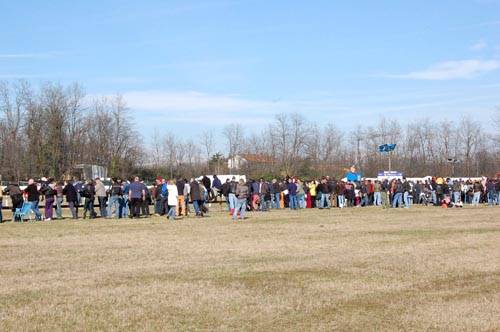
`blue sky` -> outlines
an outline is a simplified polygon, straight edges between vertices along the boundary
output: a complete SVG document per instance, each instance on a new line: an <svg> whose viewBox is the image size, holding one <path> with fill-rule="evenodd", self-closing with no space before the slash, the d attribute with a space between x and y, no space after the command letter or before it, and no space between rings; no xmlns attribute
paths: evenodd
<svg viewBox="0 0 500 332"><path fill-rule="evenodd" d="M455 119L466 113L487 123L495 107L500 106L500 0L342 1L271 1L233 0L176 1L2 1L0 13L0 79L9 80L23 78L37 83L48 79L64 83L81 82L89 95L122 93L135 115L138 128L148 137L154 129L177 131L191 129L185 136L196 135L203 127L218 130L228 123L241 122L254 129L265 126L276 112L299 112L308 118L323 123L332 121L347 129L359 123L373 124L382 116L404 120L416 118Z"/></svg>

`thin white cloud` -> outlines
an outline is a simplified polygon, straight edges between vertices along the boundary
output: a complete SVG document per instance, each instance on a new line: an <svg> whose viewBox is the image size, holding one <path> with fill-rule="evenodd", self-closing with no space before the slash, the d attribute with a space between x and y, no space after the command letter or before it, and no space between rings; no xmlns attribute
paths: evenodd
<svg viewBox="0 0 500 332"><path fill-rule="evenodd" d="M44 58L48 58L54 56L54 53L0 53L0 59L27 59Z"/></svg>
<svg viewBox="0 0 500 332"><path fill-rule="evenodd" d="M292 100L286 101L276 100L250 99L239 95L223 94L213 94L194 91L151 91L134 91L122 93L129 108L133 110L138 120L150 122L189 123L195 124L200 123L230 123L234 122L257 123L268 123L274 114L285 112L310 112L327 111L331 112L351 110L337 104L335 100L324 99L320 100Z"/></svg>
<svg viewBox="0 0 500 332"><path fill-rule="evenodd" d="M0 72L0 79L7 79L5 80L12 79L29 79L40 78L45 77L40 75L26 74L1 74Z"/></svg>
<svg viewBox="0 0 500 332"><path fill-rule="evenodd" d="M166 91L134 91L123 93L128 105L133 108L150 111L181 112L204 111L215 111L227 113L256 110L268 107L270 103L251 100L231 95L220 95L210 94L193 91L182 91L178 92Z"/></svg>
<svg viewBox="0 0 500 332"><path fill-rule="evenodd" d="M496 70L500 67L500 62L495 60L485 60L469 59L471 60L449 61L443 62L433 65L426 69L420 71L416 71L400 75L388 75L388 77L393 78L419 80L442 80L465 79L476 77L479 74Z"/></svg>
<svg viewBox="0 0 500 332"><path fill-rule="evenodd" d="M479 40L477 43L473 44L470 48L470 50L475 51L480 51L486 48L487 47L487 43L483 40Z"/></svg>

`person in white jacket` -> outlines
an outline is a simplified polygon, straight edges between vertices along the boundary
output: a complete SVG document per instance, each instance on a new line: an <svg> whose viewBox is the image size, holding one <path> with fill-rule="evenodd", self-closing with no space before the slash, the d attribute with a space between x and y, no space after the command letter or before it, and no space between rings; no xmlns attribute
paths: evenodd
<svg viewBox="0 0 500 332"><path fill-rule="evenodd" d="M174 180L169 180L167 184L168 199L167 199L169 211L168 209L167 219L175 219L178 201L178 190Z"/></svg>

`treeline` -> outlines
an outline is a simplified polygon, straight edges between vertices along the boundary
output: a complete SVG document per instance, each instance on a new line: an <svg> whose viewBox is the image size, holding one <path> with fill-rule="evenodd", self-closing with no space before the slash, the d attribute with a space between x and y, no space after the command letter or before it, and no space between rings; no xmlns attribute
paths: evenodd
<svg viewBox="0 0 500 332"><path fill-rule="evenodd" d="M500 171L500 109L486 125L466 116L456 121L436 121L432 118L412 120L404 124L392 119L381 118L375 126L360 125L347 131L339 124L310 122L299 114L279 114L267 125L257 130L253 125L238 123L228 125L221 131L207 130L195 137L177 136L172 133L155 132L149 144L144 143L122 96L104 97L88 97L78 83L66 86L55 83L45 83L36 88L23 81L12 83L0 81L0 175L5 179L24 179L31 177L51 176L58 178L73 176L77 164L93 164L107 166L109 175L122 177L137 174L150 180L159 175L166 177L187 177L209 173L233 173L246 174L252 177L270 177L290 175L313 177L324 175L342 176L349 165L356 165L365 176L375 176L379 170L388 170L389 156L378 152L378 145L396 142L397 148L390 156L392 169L404 172L408 176L438 175L447 176L491 176ZM237 155L249 158L238 170L227 168L227 159ZM496 121L495 129L487 130L491 121Z"/></svg>
<svg viewBox="0 0 500 332"><path fill-rule="evenodd" d="M155 136L153 147L155 157L152 169L164 174L185 175L208 173L234 173L245 174L255 178L263 176L267 178L291 175L298 175L306 178L328 175L339 177L344 175L347 168L351 165L356 165L365 176L376 176L379 171L388 170L390 157L392 170L402 171L407 177L432 175L451 176L492 176L500 171L500 122L493 132L487 132L481 123L466 115L458 121L436 121L432 119L423 119L413 120L404 125L396 120L381 118L375 126L358 126L352 130L345 130L333 123L321 124L313 123L296 114L278 114L270 124L259 131L243 123L236 123L226 126L222 132L205 131L195 140L183 141L169 133L162 137ZM221 158L221 153L213 154L217 145L225 148L228 158L239 155L249 159L237 170L227 168L227 158ZM378 153L378 146L387 143L396 143L398 148L390 155Z"/></svg>
<svg viewBox="0 0 500 332"><path fill-rule="evenodd" d="M74 173L76 165L86 163L108 166L110 175L125 175L134 169L141 162L142 144L140 138L132 124L129 112L122 97L118 95L113 97L87 97L82 87L77 84L66 86L60 84L49 82L35 88L25 81L19 81L14 83L0 82L0 158L1 164L0 173L4 179L24 179L30 177L52 176L56 178L69 177Z"/></svg>
<svg viewBox="0 0 500 332"><path fill-rule="evenodd" d="M235 133L244 131L244 126L235 124L227 127L224 132L228 146L233 145L233 152L243 154L264 154L266 162L256 162L261 166L266 163L272 165L267 170L275 174L298 174L306 176L317 176L325 174L341 176L350 165L356 165L365 176L376 176L379 171L388 170L390 157L392 170L401 171L408 176L440 175L445 176L474 176L487 175L491 176L500 171L499 126L495 132L488 133L482 124L469 117L464 117L457 121L436 121L432 119L422 119L414 120L404 125L396 120L381 118L375 126L365 126L359 125L353 130L344 130L337 124L332 123L321 125L307 121L300 114L278 114L270 125L259 133L254 133L247 136ZM378 151L378 147L386 143L397 143L397 149L389 156ZM246 172L251 173L255 166L248 162ZM235 142L237 136L241 136L241 143L235 145L230 142ZM260 169L261 174L266 170Z"/></svg>

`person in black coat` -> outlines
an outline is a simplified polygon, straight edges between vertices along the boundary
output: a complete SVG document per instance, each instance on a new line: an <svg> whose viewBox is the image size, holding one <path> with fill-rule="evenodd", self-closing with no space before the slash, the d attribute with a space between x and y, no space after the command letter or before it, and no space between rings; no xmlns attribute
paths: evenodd
<svg viewBox="0 0 500 332"><path fill-rule="evenodd" d="M19 183L15 182L10 182L6 189L3 192L3 194L7 194L10 196L12 203L12 212L15 213L16 209L22 207L24 200L22 194L22 192L19 186Z"/></svg>
<svg viewBox="0 0 500 332"><path fill-rule="evenodd" d="M193 179L190 184L190 197L197 216L202 216L201 207L203 203L203 194L200 189L200 184L194 179Z"/></svg>
<svg viewBox="0 0 500 332"><path fill-rule="evenodd" d="M76 189L73 184L73 180L69 180L63 190L63 195L65 195L67 203L68 203L72 216L73 219L78 219L78 194Z"/></svg>
<svg viewBox="0 0 500 332"><path fill-rule="evenodd" d="M95 191L95 186L93 181L89 180L87 184L83 187L82 192L82 196L85 197L83 218L85 219L88 211L89 213L89 218L93 220L96 216L96 214L94 210Z"/></svg>

